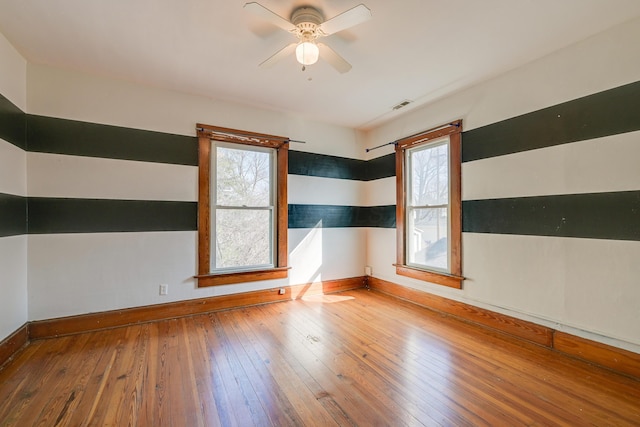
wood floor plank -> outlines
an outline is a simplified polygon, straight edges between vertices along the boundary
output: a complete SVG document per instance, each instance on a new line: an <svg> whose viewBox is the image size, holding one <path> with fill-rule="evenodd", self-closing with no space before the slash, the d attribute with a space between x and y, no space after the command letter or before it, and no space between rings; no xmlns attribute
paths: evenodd
<svg viewBox="0 0 640 427"><path fill-rule="evenodd" d="M640 426L640 382L562 355L546 348L478 327L377 292L361 289L309 298L32 342L0 371L0 426L7 426L251 426L366 426L375 425L404 426L552 425L557 426L593 425Z"/></svg>
<svg viewBox="0 0 640 427"><path fill-rule="evenodd" d="M457 389L456 397L460 394L460 388L468 390L471 394L481 396L483 406L492 405L500 407L505 414L511 413L526 422L526 414L537 415L536 409L526 400L517 396L517 390L512 390L513 394L501 393L494 387L494 382L485 382L482 388L469 389L470 378L476 377L479 370L493 380L499 366L481 366L474 365L474 357L466 354L456 355L453 348L447 350L443 349L444 345L439 343L435 344L431 341L425 341L426 335L419 338L422 343L420 347L413 349L407 344L418 339L409 340L405 336L399 341L391 336L380 337L376 329L371 327L369 320L361 317L362 311L347 308L341 311L347 324L359 324L360 334L370 338L377 337L376 342L370 345L366 361L373 362L372 366L382 366L387 365L385 359L375 356L386 354L388 359L391 375L385 378L392 383L396 377L403 377L403 371L416 369L415 365L419 364L429 371L419 376L423 378L438 365L446 375L441 379ZM396 314L395 318L386 320L387 329L401 334L405 327L396 327L402 317ZM448 360L452 357L464 358L463 363L457 363L462 368L457 368L456 375L448 375L450 368ZM398 348L399 346L405 349L407 353L404 360L393 354L388 352L387 348ZM453 377L458 383L451 382L445 377ZM504 388L507 384L500 382L500 388ZM438 381L438 379L431 377L430 382ZM473 367L474 372L470 373L469 367ZM506 414L503 422L508 422ZM495 423L497 419L489 421Z"/></svg>
<svg viewBox="0 0 640 427"><path fill-rule="evenodd" d="M64 405L70 397L69 391L75 383L69 381L72 376L70 371L74 368L70 363L71 357L64 354L64 350L75 344L80 350L87 345L88 337L79 337L62 340L50 347L43 347L44 351L35 357L35 362L32 366L33 370L24 373L31 379L22 391L22 396L26 398L20 413L15 414L16 418L24 425L54 425L59 414L63 411Z"/></svg>
<svg viewBox="0 0 640 427"><path fill-rule="evenodd" d="M221 426L228 426L232 424L226 416L226 411L218 405L216 396L223 394L216 391L215 382L215 367L210 358L205 338L206 334L204 329L207 316L194 316L194 317L186 319L185 330L189 332L187 345L191 347L193 360L192 366L193 372L193 382L192 384L197 392L204 425L216 427Z"/></svg>
<svg viewBox="0 0 640 427"><path fill-rule="evenodd" d="M433 403L427 415L423 414L420 418L435 416L438 421L447 424L451 423L459 426L465 419L470 421L475 425L494 425L499 421L503 422L508 421L504 416L497 419L483 416L483 408L488 403L483 400L479 406L476 402L470 401L463 405L458 404L457 399L452 396L454 388L448 381L442 379L442 373L437 369L433 371L434 365L430 365L426 370L411 368L407 369L406 360L398 362L385 363L385 359L389 359L389 355L376 360L375 355L371 354L372 347L379 339L374 336L368 336L362 333L362 324L355 332L344 325L351 325L347 320L333 326L337 331L341 331L344 336L342 343L343 351L350 352L354 349L358 351L352 355L357 358L362 353L361 364L366 365L371 364L372 368L384 366L388 369L397 371L394 374L403 379L404 385L408 382L421 391L423 400ZM393 338L388 344L387 349L396 349L402 348L401 342ZM339 309L342 319L346 320L344 310ZM402 393L398 396L393 392L394 397L400 401L402 400ZM407 409L406 402L401 405ZM392 385L393 381L384 380ZM387 389L387 393L392 394L391 390ZM457 395L461 390L455 390ZM356 344L360 342L360 347ZM384 353L389 353L386 349ZM370 376L366 379L371 380ZM434 388L437 392L433 393Z"/></svg>
<svg viewBox="0 0 640 427"><path fill-rule="evenodd" d="M127 334L124 339L131 344L121 356L120 360L119 371L114 370L112 375L117 375L115 379L120 386L120 392L115 393L108 406L118 408L114 415L118 425L138 425L138 420L142 403L145 396L142 393L141 386L144 381L144 372L147 366L149 341L148 336L148 325L136 325L136 327L127 328Z"/></svg>
<svg viewBox="0 0 640 427"><path fill-rule="evenodd" d="M229 405L226 410L235 416L236 424L240 426L265 425L266 415L250 383L229 344L224 331L224 326L218 313L212 313L210 317L210 331L208 335L209 342L212 347L214 354L218 354L216 361L219 367L217 372L220 377L221 386L218 392L228 395L227 401Z"/></svg>
<svg viewBox="0 0 640 427"><path fill-rule="evenodd" d="M147 357L144 369L134 381L142 396L142 400L138 417L139 425L143 426L148 425L159 425L156 421L157 413L155 403L158 367L158 357L159 327L161 322L151 323L146 326L148 334Z"/></svg>
<svg viewBox="0 0 640 427"><path fill-rule="evenodd" d="M298 357L294 350L297 346L296 341L291 337L289 331L283 333L283 325L272 312L265 313L263 309L267 306L251 312L261 311L263 321L252 325L252 329L262 338L261 343L269 352L271 359L278 359L291 369L283 379L296 378L301 384L301 388L308 390L310 394L307 406L315 406L316 401L334 422L339 426L354 425L349 417L334 399L330 393L320 383L317 379L318 375L312 375L311 371L316 372L314 368L319 363L305 363L306 359ZM325 424L321 423L322 419L316 417L304 422L310 425L318 421L319 425L332 425L331 420Z"/></svg>
<svg viewBox="0 0 640 427"><path fill-rule="evenodd" d="M252 357L254 350L248 343L246 337L239 328L238 311L229 311L221 314L225 317L227 328L230 332L228 336L234 347L236 356L242 365L247 376L252 379L251 383L272 425L289 426L301 425L302 421L289 399L271 373L269 365L264 363L258 358Z"/></svg>
<svg viewBox="0 0 640 427"><path fill-rule="evenodd" d="M206 415L204 409L207 405L201 400L200 385L199 377L197 376L195 364L203 365L203 358L199 357L199 346L193 341L197 332L192 318L182 318L180 321L182 329L182 336L184 345L187 374L183 383L183 387L186 396L190 396L195 408L194 414L197 422L195 425L202 427L206 425L205 422Z"/></svg>
<svg viewBox="0 0 640 427"><path fill-rule="evenodd" d="M51 405L52 414L55 418L55 423L47 422L47 416L40 417L39 424L44 425L81 425L77 415L82 414L81 402L90 397L87 391L95 373L96 367L104 356L104 352L101 347L105 344L104 339L109 337L96 337L92 339L88 336L74 338L73 345L78 347L79 351L66 354L65 361L67 365L65 375L68 380L62 380L58 382L60 387L50 392L59 403Z"/></svg>
<svg viewBox="0 0 640 427"><path fill-rule="evenodd" d="M122 350L123 345L122 340L123 337L119 336L118 339L112 342L110 346L105 347L105 359L107 362L102 371L97 373L96 380L97 388L85 422L88 426L104 424L109 408L107 403L112 395L111 390L115 388L115 379L113 375L114 370L117 370L118 357ZM110 422L115 424L115 419ZM118 331L118 335L120 335L122 331Z"/></svg>
<svg viewBox="0 0 640 427"><path fill-rule="evenodd" d="M610 413L618 408L626 406L624 395L611 402L608 393L601 390L607 387L609 376L582 389L580 378L585 379L581 374L585 368L587 373L593 371L594 367L565 357L557 358L554 353L532 344L504 339L501 334L496 334L489 331L483 334L473 333L474 329L453 319L443 318L441 322L455 328L460 333L450 336L450 342L455 343L460 349L473 348L478 360L485 364L499 360L501 368L507 365L512 369L500 369L507 375L518 374L517 383L537 381L537 392L545 396L549 396L560 412L571 418L569 414L589 411L594 408L595 404L588 405L589 409L581 408L580 401L586 395L603 394L596 402L600 407L594 412L586 415L592 419L606 422ZM416 309L413 304L400 304L409 310L407 318L416 319L421 329L426 330L430 327L424 323L426 318L416 318L412 311ZM634 412L638 408L636 393L628 389L631 400L627 410ZM568 378L562 374L564 366L569 366L579 374L578 378ZM567 389L559 389L556 382L564 382ZM615 382L616 389L623 385L618 377ZM554 372L559 372L558 377L553 376ZM488 341L483 343L480 338ZM515 357L519 352L524 353ZM552 377L554 382L549 382Z"/></svg>
<svg viewBox="0 0 640 427"><path fill-rule="evenodd" d="M35 364L35 359L41 350L42 342L34 342L22 351L14 363L6 365L0 373L3 379L2 386L7 392L3 399L0 399L0 420L10 420L13 418L19 418L21 411L29 406L29 394L25 391L34 379L27 374L36 370ZM33 361L34 369L26 372L20 368L26 360Z"/></svg>
<svg viewBox="0 0 640 427"><path fill-rule="evenodd" d="M343 375L336 369L335 352L327 351L323 354L317 349L319 341L310 328L310 324L296 317L294 312L298 304L293 303L283 313L276 310L285 308L270 306L261 307L280 321L279 327L286 331L287 338L286 343L287 350L304 365L307 370L321 386L321 396L332 400L350 423L356 425L384 425L384 419L390 415L383 413L380 407L375 405L375 400L369 393L352 383L349 378ZM362 412L361 408L369 408ZM391 425L389 420L386 425Z"/></svg>
<svg viewBox="0 0 640 427"><path fill-rule="evenodd" d="M110 334L103 334L94 337L91 341L100 354L98 361L90 369L90 377L79 400L78 404L69 425L79 425L84 427L88 426L95 425L94 418L97 409L103 402L103 397L105 388L110 379L110 374L117 355L116 348L123 336L121 330L116 333Z"/></svg>
<svg viewBox="0 0 640 427"><path fill-rule="evenodd" d="M188 370L187 356L181 337L181 330L180 325L183 319L178 319L165 322L168 326L164 338L168 344L164 346L164 350L160 357L164 365L162 386L163 392L163 409L164 417L159 422L168 425L181 425L197 426L198 418L195 404L190 399L191 393L186 384L191 383L188 380L189 371Z"/></svg>
<svg viewBox="0 0 640 427"><path fill-rule="evenodd" d="M492 387L492 383L487 383L482 387L489 390L493 388L499 393L494 402L510 401L509 407L517 409L519 413L523 415L533 410L533 416L540 419L543 413L548 416L554 412L544 411L544 401L539 402L535 405L528 404L530 396L525 393L519 392L519 388L515 387L510 388L509 380L504 375L513 375L518 370L507 370L502 367L503 355L516 354L511 352L517 351L517 346L507 351L495 351L500 341L487 342L484 346L481 341L475 340L470 342L468 340L462 348L473 349L473 354L466 355L459 350L455 346L450 349L450 356L457 361L453 364L455 371L455 377L463 380L463 383L469 383L469 378L480 377L487 374L494 378L497 388ZM533 384L534 378L530 377L519 376L515 379L518 384ZM430 325L420 324L421 330L427 330L434 327L433 323ZM472 376L466 375L464 370L468 370L473 367ZM457 325L467 327L453 320L450 326ZM561 419L557 417L549 422L560 423ZM564 419L564 423L572 424L570 415L568 420ZM477 357L486 351L490 352L484 357ZM551 405L547 410L558 409ZM451 337L451 341L455 341L457 337ZM534 346L536 350L540 350L539 346ZM490 338L484 334L485 339ZM547 350L542 352L550 354ZM518 400L522 406L517 405ZM514 358L510 356L506 360ZM540 387L543 382L536 386ZM441 322L446 323L446 319ZM415 317L407 316L413 319ZM429 364L433 363L432 359Z"/></svg>
<svg viewBox="0 0 640 427"><path fill-rule="evenodd" d="M380 370L386 368L380 364L377 369L373 369L366 357L370 343L368 338L357 332L350 336L336 333L331 335L328 341L323 335L323 328L314 321L315 315L310 317L300 318L309 328L316 346L323 346L321 351L334 355L333 359L343 368L335 373L339 376L356 382L358 386L362 387L366 386L381 406L386 406L390 413L398 413L397 408L402 406L405 410L401 417L395 416L395 421L402 424L409 425L414 423L419 419L423 419L431 417L417 405L413 404L409 398L398 391L393 384L383 379ZM344 332L340 321L331 328L337 332ZM351 345L346 344L348 339L352 339Z"/></svg>
<svg viewBox="0 0 640 427"><path fill-rule="evenodd" d="M255 315L255 311L245 310L239 310L229 313L232 317L233 325L247 355L256 369L263 371L266 380L273 383L273 388L279 390L280 398L288 404L286 410L288 416L293 425L304 425L304 420L308 420L308 424L312 426L327 426L336 425L315 398L312 392L308 389L282 357L278 354L267 351L262 343L269 338L265 336L258 337L254 331L256 323L264 323L263 318ZM272 375L265 375L271 371Z"/></svg>

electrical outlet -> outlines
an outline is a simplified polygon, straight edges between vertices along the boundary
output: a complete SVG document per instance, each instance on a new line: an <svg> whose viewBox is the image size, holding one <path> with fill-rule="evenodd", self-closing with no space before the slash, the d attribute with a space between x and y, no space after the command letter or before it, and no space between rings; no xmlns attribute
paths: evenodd
<svg viewBox="0 0 640 427"><path fill-rule="evenodd" d="M285 294L285 290L284 288L280 288L278 293L280 294L278 295L283 295Z"/></svg>
<svg viewBox="0 0 640 427"><path fill-rule="evenodd" d="M159 288L159 294L162 295L167 295L168 293L168 285L166 284L161 284Z"/></svg>
<svg viewBox="0 0 640 427"><path fill-rule="evenodd" d="M365 266L365 275L367 276L371 276L372 274L372 270L371 266Z"/></svg>

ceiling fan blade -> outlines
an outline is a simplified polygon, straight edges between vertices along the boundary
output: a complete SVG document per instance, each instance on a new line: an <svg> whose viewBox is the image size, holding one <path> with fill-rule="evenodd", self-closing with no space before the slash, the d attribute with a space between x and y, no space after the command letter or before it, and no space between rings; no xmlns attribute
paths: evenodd
<svg viewBox="0 0 640 427"><path fill-rule="evenodd" d="M279 61L285 57L293 53L298 43L293 43L288 45L283 48L261 63L259 66L264 68L268 68L274 65Z"/></svg>
<svg viewBox="0 0 640 427"><path fill-rule="evenodd" d="M321 43L317 43L320 52L320 56L332 66L340 73L345 73L351 70L352 66L344 59L332 49L328 46Z"/></svg>
<svg viewBox="0 0 640 427"><path fill-rule="evenodd" d="M361 23L371 18L371 11L363 3L324 22L320 26L320 31L325 35L330 35Z"/></svg>
<svg viewBox="0 0 640 427"><path fill-rule="evenodd" d="M290 22L283 18L279 15L268 9L256 2L245 3L244 8L255 15L262 18L271 23L285 30L285 31L292 32L296 30L296 27Z"/></svg>

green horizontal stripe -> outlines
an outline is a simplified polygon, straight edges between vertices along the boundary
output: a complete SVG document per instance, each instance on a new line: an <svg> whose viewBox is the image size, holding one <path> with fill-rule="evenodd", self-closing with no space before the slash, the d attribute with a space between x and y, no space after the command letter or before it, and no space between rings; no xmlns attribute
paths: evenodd
<svg viewBox="0 0 640 427"><path fill-rule="evenodd" d="M27 115L27 151L106 158L197 166L198 162L197 138L172 134L63 119L32 115Z"/></svg>
<svg viewBox="0 0 640 427"><path fill-rule="evenodd" d="M462 161L465 162L574 142L640 130L640 81L522 115L462 133Z"/></svg>
<svg viewBox="0 0 640 427"><path fill-rule="evenodd" d="M290 229L301 228L334 228L357 227L368 227L391 228L395 228L395 205L366 207L356 206L314 205L290 204L288 207L288 226Z"/></svg>
<svg viewBox="0 0 640 427"><path fill-rule="evenodd" d="M481 200L463 201L463 232L528 235L640 241L640 191L597 193Z"/></svg>
<svg viewBox="0 0 640 427"><path fill-rule="evenodd" d="M123 232L170 231L197 230L197 202L191 202L85 199L45 198L28 198L28 234L73 233Z"/></svg>
<svg viewBox="0 0 640 427"><path fill-rule="evenodd" d="M395 176L395 158L393 154L384 156L368 161L320 154L295 151L289 151L289 174L353 180L368 181L388 177Z"/></svg>
<svg viewBox="0 0 640 427"><path fill-rule="evenodd" d="M0 95L0 138L20 148L25 149L26 147L26 115L23 111L2 95Z"/></svg>
<svg viewBox="0 0 640 427"><path fill-rule="evenodd" d="M0 237L26 234L27 230L27 198L19 196L0 193Z"/></svg>

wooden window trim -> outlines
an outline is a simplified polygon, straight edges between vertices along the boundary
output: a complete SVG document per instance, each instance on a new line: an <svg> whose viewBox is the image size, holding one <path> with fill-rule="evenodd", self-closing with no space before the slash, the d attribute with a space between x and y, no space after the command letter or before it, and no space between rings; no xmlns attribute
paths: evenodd
<svg viewBox="0 0 640 427"><path fill-rule="evenodd" d="M198 146L199 151L198 234L198 273L195 277L198 283L198 287L204 287L267 280L288 278L288 272L288 221L287 186L288 162L288 138L207 125L197 124ZM277 150L276 159L277 166L276 211L277 215L276 224L276 254L275 267L248 271L213 273L209 271L211 251L210 203L211 179L211 140L272 148Z"/></svg>
<svg viewBox="0 0 640 427"><path fill-rule="evenodd" d="M397 234L396 249L397 255L396 274L411 278L454 288L461 289L463 280L461 252L462 242L461 161L461 142L462 120L456 121L397 141L395 150L396 174L396 222ZM405 243L406 229L405 213L406 214L405 170L406 149L422 145L445 136L449 137L450 162L449 166L450 180L450 274L431 270L422 269L407 265L406 260L406 247Z"/></svg>

